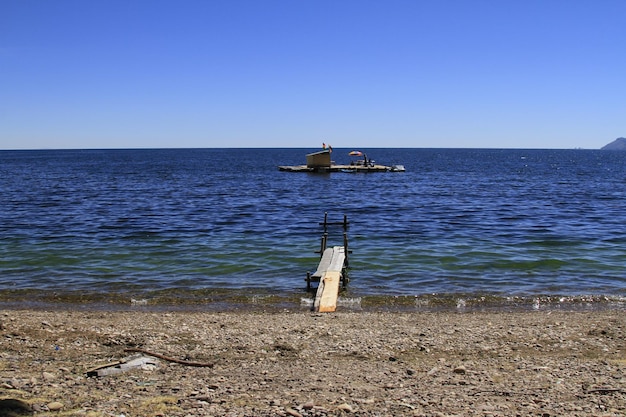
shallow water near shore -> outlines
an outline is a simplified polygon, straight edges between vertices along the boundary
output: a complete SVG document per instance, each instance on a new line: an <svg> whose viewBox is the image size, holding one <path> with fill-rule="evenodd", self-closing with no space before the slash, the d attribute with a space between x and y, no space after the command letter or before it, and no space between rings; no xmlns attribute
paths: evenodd
<svg viewBox="0 0 626 417"><path fill-rule="evenodd" d="M342 296L347 308L459 308L552 305L620 305L626 296L626 213L622 207L626 192L626 159L621 152L566 150L372 149L366 152L380 164L405 164L406 173L355 174L351 173L316 174L279 172L277 166L303 163L308 149L169 149L149 150L0 151L3 203L0 209L0 300L7 303L131 305L132 301L154 305L236 308L241 305L304 308L311 294L306 292L304 277L317 266L323 216L326 211L331 221L349 220L350 284ZM349 163L348 149L334 149L333 158L337 163ZM329 244L342 244L342 230L330 229Z"/></svg>
<svg viewBox="0 0 626 417"><path fill-rule="evenodd" d="M206 292L200 297L197 292L192 295L182 294L144 293L145 298L129 298L124 294L81 294L77 292L49 293L42 291L29 291L5 292L0 293L0 307L7 309L58 310L121 311L242 312L258 312L313 311L314 293L285 295L256 292L250 295L244 295L239 292L212 294ZM569 297L553 296L517 297L477 296L470 294L436 294L417 296L373 296L351 297L342 292L338 298L337 308L341 311L362 312L444 312L467 313L477 312L572 311L589 311L626 310L626 297L616 296L573 296Z"/></svg>

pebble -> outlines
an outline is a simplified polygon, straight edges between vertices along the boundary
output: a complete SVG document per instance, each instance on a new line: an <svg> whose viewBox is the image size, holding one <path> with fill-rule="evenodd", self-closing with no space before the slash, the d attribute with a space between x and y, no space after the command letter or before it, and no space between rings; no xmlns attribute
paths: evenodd
<svg viewBox="0 0 626 417"><path fill-rule="evenodd" d="M285 410L287 414L293 417L303 417L301 413L300 414L297 410L290 408L286 408L286 410Z"/></svg>
<svg viewBox="0 0 626 417"><path fill-rule="evenodd" d="M432 376L436 374L439 370L437 367L434 367L428 371L427 374L428 376Z"/></svg>
<svg viewBox="0 0 626 417"><path fill-rule="evenodd" d="M467 371L465 367L461 365L461 366L456 367L453 371L454 373L459 374L466 374Z"/></svg>
<svg viewBox="0 0 626 417"><path fill-rule="evenodd" d="M336 408L342 411L349 412L349 413L353 412L353 408L349 404L345 403L341 404Z"/></svg>
<svg viewBox="0 0 626 417"><path fill-rule="evenodd" d="M64 408L64 404L60 402L56 401L48 404L47 405L48 409L51 411L58 411Z"/></svg>

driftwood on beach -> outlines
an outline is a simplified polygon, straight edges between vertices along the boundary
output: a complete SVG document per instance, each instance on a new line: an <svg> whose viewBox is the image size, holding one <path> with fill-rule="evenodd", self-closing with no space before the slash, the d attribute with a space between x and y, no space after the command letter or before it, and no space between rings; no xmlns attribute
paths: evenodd
<svg viewBox="0 0 626 417"><path fill-rule="evenodd" d="M175 363L186 366L197 367L205 367L210 368L214 366L214 363L187 361L179 359L150 351L145 349L137 348L125 348L124 352L137 352L145 355L134 355L115 362L99 365L90 369L85 373L89 377L100 377L114 375L135 369L150 370L158 367L159 363L153 358L158 358L168 362Z"/></svg>

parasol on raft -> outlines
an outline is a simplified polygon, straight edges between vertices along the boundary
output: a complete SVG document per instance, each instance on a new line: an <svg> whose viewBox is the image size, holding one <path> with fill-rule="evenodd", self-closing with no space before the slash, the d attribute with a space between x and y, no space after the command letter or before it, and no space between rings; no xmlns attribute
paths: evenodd
<svg viewBox="0 0 626 417"><path fill-rule="evenodd" d="M354 156L363 156L363 152L355 150L354 150L348 153L350 154L347 155Z"/></svg>

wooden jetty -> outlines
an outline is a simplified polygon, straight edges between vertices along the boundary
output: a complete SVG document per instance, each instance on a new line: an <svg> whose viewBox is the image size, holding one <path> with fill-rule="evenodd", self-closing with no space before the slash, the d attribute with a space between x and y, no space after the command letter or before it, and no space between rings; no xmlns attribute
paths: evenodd
<svg viewBox="0 0 626 417"><path fill-rule="evenodd" d="M296 172L329 173L334 172L359 173L380 172L405 172L404 165L393 165L389 166L377 164L370 160L366 157L362 160L355 161L350 164L336 164L331 159L331 150L327 149L312 153L306 155L306 165L286 166L279 166L279 171Z"/></svg>
<svg viewBox="0 0 626 417"><path fill-rule="evenodd" d="M314 311L323 312L335 312L337 305L337 300L341 283L344 288L349 280L347 274L349 249L348 249L347 229L349 224L345 214L343 222L330 223L327 219L327 213L325 213L323 225L324 231L321 242L321 248L319 252L321 256L317 269L314 274L307 273L307 289L311 290L311 282L319 282L313 307ZM328 235L328 227L333 225L339 225L343 226L343 246L337 246L327 247Z"/></svg>

